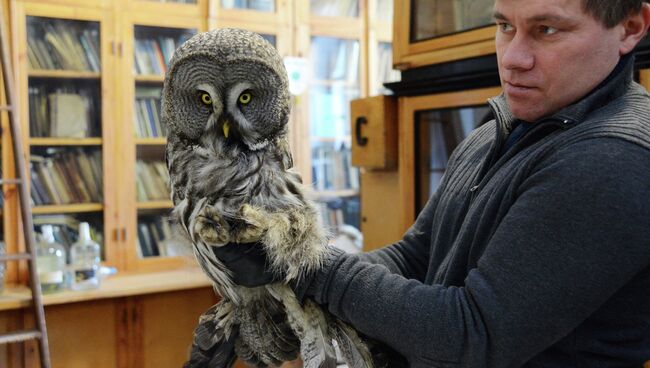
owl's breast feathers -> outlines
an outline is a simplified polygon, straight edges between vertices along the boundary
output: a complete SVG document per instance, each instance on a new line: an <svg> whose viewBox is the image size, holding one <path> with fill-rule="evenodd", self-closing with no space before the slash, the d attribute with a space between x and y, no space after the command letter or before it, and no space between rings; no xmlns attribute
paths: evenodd
<svg viewBox="0 0 650 368"><path fill-rule="evenodd" d="M282 137L275 140L264 149L256 151L242 149L234 150L230 147L224 147L219 141L190 143L170 140L168 144L167 158L174 203L181 201L207 197L209 203L222 202L234 207L247 203L269 209L279 209L305 205L299 175L290 170L293 163L286 138Z"/></svg>

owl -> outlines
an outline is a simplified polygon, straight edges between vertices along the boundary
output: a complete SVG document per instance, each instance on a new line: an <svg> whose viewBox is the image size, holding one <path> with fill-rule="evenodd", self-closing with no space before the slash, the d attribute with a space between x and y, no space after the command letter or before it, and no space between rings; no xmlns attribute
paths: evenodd
<svg viewBox="0 0 650 368"><path fill-rule="evenodd" d="M166 160L170 176L171 194L174 205L172 215L188 239L199 264L222 299L202 316L196 329L188 367L230 367L237 356L253 367L276 366L301 356L305 367L336 367L333 339L350 367L372 367L373 363L367 346L352 328L320 308L314 301L307 300L301 305L287 284L316 269L323 260L327 238L317 212L297 174L292 169L292 159L287 138L290 103L287 74L280 56L272 45L255 33L234 29L222 29L196 35L177 49L170 63L163 87L162 116L168 132ZM252 289L233 284L230 272L214 253L212 249L232 243L256 243L266 251L270 268L285 277L279 282Z"/></svg>

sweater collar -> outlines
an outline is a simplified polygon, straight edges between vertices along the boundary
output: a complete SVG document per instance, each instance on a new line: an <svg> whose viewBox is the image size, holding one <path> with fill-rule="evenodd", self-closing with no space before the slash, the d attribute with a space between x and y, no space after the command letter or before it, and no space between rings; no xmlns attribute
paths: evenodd
<svg viewBox="0 0 650 368"><path fill-rule="evenodd" d="M631 53L622 57L617 65L607 78L583 98L551 115L540 119L534 123L544 120L560 120L566 123L575 123L583 121L588 114L598 109L613 100L624 95L629 86L632 82L632 78L634 65L634 57ZM512 114L507 103L504 93L490 100L491 104L496 108L497 118L510 131L515 118Z"/></svg>

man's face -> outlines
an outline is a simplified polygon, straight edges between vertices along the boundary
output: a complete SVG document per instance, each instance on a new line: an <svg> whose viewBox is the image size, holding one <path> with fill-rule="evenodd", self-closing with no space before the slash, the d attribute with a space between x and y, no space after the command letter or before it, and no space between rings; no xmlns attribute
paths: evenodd
<svg viewBox="0 0 650 368"><path fill-rule="evenodd" d="M582 98L608 76L618 62L621 55L621 44L624 32L622 24L608 29L589 14L584 12L580 0L495 0L495 17L498 27L496 37L496 45L498 64L501 82L509 107L516 118L532 122L552 114Z"/></svg>

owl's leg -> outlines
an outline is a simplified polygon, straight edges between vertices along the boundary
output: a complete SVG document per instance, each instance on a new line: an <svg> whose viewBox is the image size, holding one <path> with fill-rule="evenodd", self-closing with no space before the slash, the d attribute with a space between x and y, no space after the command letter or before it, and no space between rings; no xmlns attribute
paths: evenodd
<svg viewBox="0 0 650 368"><path fill-rule="evenodd" d="M230 226L218 210L214 206L206 205L199 212L196 219L193 230L205 244L213 246L221 246L230 242Z"/></svg>
<svg viewBox="0 0 650 368"><path fill-rule="evenodd" d="M269 217L271 214L260 208L252 206L248 204L245 204L240 207L238 219L240 220L234 230L232 236L234 242L241 243L251 243L260 241L269 226Z"/></svg>
<svg viewBox="0 0 650 368"><path fill-rule="evenodd" d="M268 230L264 237L264 241L272 268L282 270L286 275L286 281L295 280L304 274L312 271L320 264L327 241L327 237L314 210L308 208L298 208L270 214L267 221L269 222Z"/></svg>
<svg viewBox="0 0 650 368"><path fill-rule="evenodd" d="M266 286L271 295L281 301L285 308L288 322L295 334L299 338L301 345L300 350L304 368L332 368L336 367L337 362L335 350L332 342L332 338L328 332L328 327L323 312L317 304L307 298L303 307L301 306L292 290L288 286L281 284L271 284Z"/></svg>

